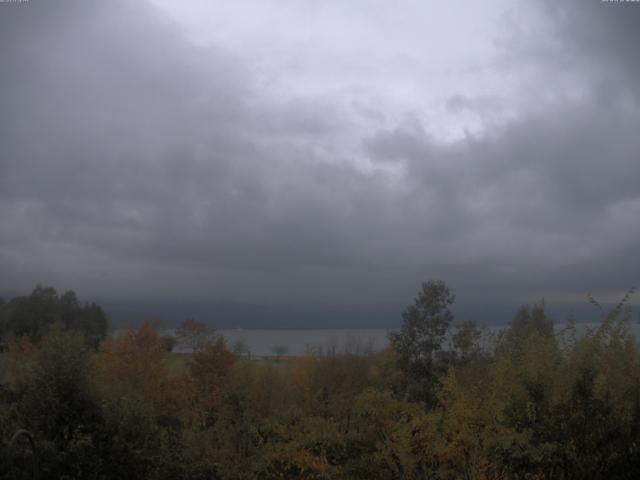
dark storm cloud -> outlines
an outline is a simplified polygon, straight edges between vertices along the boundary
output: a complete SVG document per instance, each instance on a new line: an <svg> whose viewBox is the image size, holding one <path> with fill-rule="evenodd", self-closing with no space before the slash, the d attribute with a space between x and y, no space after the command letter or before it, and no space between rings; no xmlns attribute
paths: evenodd
<svg viewBox="0 0 640 480"><path fill-rule="evenodd" d="M426 234L429 230L440 238L439 252L455 264L461 258L470 261L482 258L493 268L504 269L505 277L489 270L485 281L514 279L519 287L529 283L541 290L546 286L560 290L564 288L622 288L636 281L638 264L632 252L640 229L636 220L640 210L640 163L637 159L640 146L636 133L640 115L604 110L592 104L564 105L540 115L530 115L509 126L496 137L462 141L452 146L438 147L423 138L400 131L379 133L367 142L372 155L403 159L407 178L411 179L414 196L407 207L419 205L420 200L430 199L429 209L442 213L424 224ZM476 281L477 269L469 268L466 274Z"/></svg>
<svg viewBox="0 0 640 480"><path fill-rule="evenodd" d="M404 300L412 295L419 281L431 277L445 277L471 301L509 295L519 301L549 291L619 290L631 284L640 264L633 252L640 212L639 105L625 100L638 86L637 54L626 44L633 39L632 23L612 5L559 7L542 3L562 48L534 56L539 75L550 74L554 58L573 58L565 67L569 75L584 74L585 93L579 99L563 98L543 108L526 108L505 126L446 145L433 137L418 120L410 119L389 128L377 123L385 114L370 115L365 130L324 97L281 101L264 94L253 81L252 70L226 51L194 47L179 28L147 4L139 2L32 2L0 11L0 60L2 67L0 134L0 289L27 289L38 280L103 296L170 295L177 297L247 300ZM502 100L461 95L451 98L446 107L455 112L473 110L480 115L503 108ZM506 61L506 68L514 68L525 59ZM615 79L615 90L607 86L606 79ZM588 28L595 34L584 40Z"/></svg>
<svg viewBox="0 0 640 480"><path fill-rule="evenodd" d="M248 277L256 270L283 295L292 287L278 283L281 270L319 270L343 269L363 261L344 245L360 243L360 222L369 222L372 214L359 215L359 208L374 208L384 179L363 175L347 165L327 166L307 139L311 134L317 143L342 123L331 116L331 108L303 101L282 105L262 105L253 95L248 73L222 52L197 50L185 40L177 29L147 6L98 2L31 3L4 16L2 62L8 72L2 92L2 218L6 227L2 234L5 289L14 281L34 282L42 269L48 282L62 278L72 283L74 277L35 263L56 264L60 250L78 252L68 270L99 285L107 278L141 274L147 285L128 285L133 290L151 291L159 284L180 285L180 269L220 271L223 285L197 286L199 295L210 288L213 294L243 296L242 285L249 285L247 295L259 294ZM150 265L167 265L164 279L156 279ZM83 269L88 250L97 256ZM144 271L129 274L133 261ZM88 274L95 263L95 279Z"/></svg>
<svg viewBox="0 0 640 480"><path fill-rule="evenodd" d="M580 2L575 0L567 2L553 2L549 0L542 0L541 7L552 21L563 52L556 52L556 58L560 58L568 68L583 68L582 73L594 75L591 80L603 83L602 88L618 90L629 89L639 93L640 83L640 59L638 55L637 47L640 42L640 9L632 2Z"/></svg>
<svg viewBox="0 0 640 480"><path fill-rule="evenodd" d="M380 132L366 141L367 148L377 161L401 161L417 192L423 198L430 192L433 197L432 208L446 213L433 230L451 239L440 251L454 260L457 256L445 246L457 244L454 239L462 237L461 248L473 252L464 275L472 285L483 280L503 290L558 291L619 290L637 283L640 264L634 252L640 229L640 140L636 132L640 121L640 103L628 94L637 95L639 58L634 46L640 44L640 9L635 5L620 6L598 2L539 2L549 27L557 36L546 46L522 44L507 53L504 68L511 71L526 62L538 72L540 85L552 83L561 75L581 77L583 91L577 100L568 92L557 91L552 103L532 95L530 108L504 127L477 138L469 137L452 145L438 146L423 132L403 128ZM485 98L472 99L459 95L448 99L447 107L455 111L496 107L494 101L485 106ZM480 265L475 269L472 262L481 258Z"/></svg>

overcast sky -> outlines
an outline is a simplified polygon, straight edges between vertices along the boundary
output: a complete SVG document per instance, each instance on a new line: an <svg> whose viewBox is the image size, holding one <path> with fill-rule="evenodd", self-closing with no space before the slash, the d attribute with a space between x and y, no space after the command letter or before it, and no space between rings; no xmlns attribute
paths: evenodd
<svg viewBox="0 0 640 480"><path fill-rule="evenodd" d="M640 4L593 1L506 1L258 0L34 1L0 4L0 290L6 295L28 291L38 282L76 290L82 298L254 302L284 305L308 302L350 305L402 304L413 297L421 281L438 277L449 283L463 303L576 302L592 291L605 301L639 282L640 265Z"/></svg>

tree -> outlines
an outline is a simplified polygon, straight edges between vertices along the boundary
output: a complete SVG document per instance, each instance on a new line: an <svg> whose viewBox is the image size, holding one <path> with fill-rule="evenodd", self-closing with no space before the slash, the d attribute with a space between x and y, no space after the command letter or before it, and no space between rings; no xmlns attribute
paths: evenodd
<svg viewBox="0 0 640 480"><path fill-rule="evenodd" d="M544 303L538 305L536 304L531 307L524 306L519 309L511 321L509 327L501 334L499 351L506 350L516 354L522 350L530 339L534 336L549 340L554 340L554 327L553 320L547 316Z"/></svg>
<svg viewBox="0 0 640 480"><path fill-rule="evenodd" d="M175 337L170 335L162 335L160 338L162 345L166 352L171 353L175 347L177 343L177 341Z"/></svg>
<svg viewBox="0 0 640 480"><path fill-rule="evenodd" d="M286 346L282 345L275 345L271 347L272 352L274 353L276 357L276 361L279 361L281 357L287 354L288 350Z"/></svg>
<svg viewBox="0 0 640 480"><path fill-rule="evenodd" d="M93 303L81 305L72 289L59 296L54 288L37 285L29 296L16 297L4 304L0 304L0 332L4 337L19 336L25 335L37 342L47 334L54 324L61 324L65 329L81 332L84 336L85 342L95 346L106 337L108 330L108 320L102 309L97 305Z"/></svg>
<svg viewBox="0 0 640 480"><path fill-rule="evenodd" d="M33 369L33 375L24 387L22 400L17 406L22 422L38 439L39 449L45 478L78 478L86 475L73 473L90 471L94 466L96 452L91 442L87 440L101 424L99 403L92 388L88 357L82 335L78 332L58 330L55 326L47 336L43 338Z"/></svg>
<svg viewBox="0 0 640 480"><path fill-rule="evenodd" d="M51 287L44 287L38 284L29 296L16 297L9 301L5 306L6 311L5 318L5 328L6 332L18 336L26 335L35 340L39 340L46 335L51 325L61 320L59 314L59 298L56 290Z"/></svg>
<svg viewBox="0 0 640 480"><path fill-rule="evenodd" d="M177 343L181 346L179 347L195 352L203 348L216 339L215 331L207 325L193 319L184 319L175 331Z"/></svg>
<svg viewBox="0 0 640 480"><path fill-rule="evenodd" d="M477 356L481 351L481 347L480 343L482 336L482 331L475 322L468 320L456 326L456 331L453 336L453 345L461 361L466 361Z"/></svg>
<svg viewBox="0 0 640 480"><path fill-rule="evenodd" d="M220 402L222 395L223 386L235 361L235 357L233 353L228 350L225 342L223 336L216 336L216 340L195 351L189 363L189 372L194 385L197 390L202 410L206 410Z"/></svg>
<svg viewBox="0 0 640 480"><path fill-rule="evenodd" d="M239 339L234 342L233 349L233 353L240 357L244 356L246 353L249 358L250 358L251 354L250 350L245 341L241 339Z"/></svg>
<svg viewBox="0 0 640 480"><path fill-rule="evenodd" d="M441 349L442 343L453 319L453 315L449 307L453 304L455 297L445 283L439 280L432 280L424 283L413 304L406 308L402 315L403 323L400 331L390 333L389 338L392 346L398 354L398 365L405 374L407 383L407 394L412 399L429 403L435 400L433 389L435 381L434 354Z"/></svg>

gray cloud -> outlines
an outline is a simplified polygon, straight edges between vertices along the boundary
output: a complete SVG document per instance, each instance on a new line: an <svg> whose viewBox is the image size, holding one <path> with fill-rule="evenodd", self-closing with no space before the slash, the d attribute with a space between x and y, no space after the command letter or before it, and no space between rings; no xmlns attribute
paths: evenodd
<svg viewBox="0 0 640 480"><path fill-rule="evenodd" d="M346 111L342 97L304 95L286 101L270 95L256 81L251 67L223 48L194 46L177 24L145 2L32 2L4 7L0 19L0 61L3 66L0 112L0 291L25 290L40 281L92 295L113 298L158 297L259 302L405 302L421 280L437 276L450 281L464 302L529 302L544 294L570 294L589 290L618 291L636 282L639 264L633 248L640 231L638 67L631 41L637 36L637 11L615 5L540 3L547 27L557 36L538 51L523 40L506 53L499 68L522 73L523 90L535 82L552 82L559 58L573 60L563 63L563 79L581 77L581 94L575 97L566 82L559 83L552 103L534 93L509 120L453 142L440 141L420 119L407 112L406 119L392 126L373 100L365 105L361 97ZM481 118L501 110L507 100L459 93L443 105L454 115L470 110Z"/></svg>

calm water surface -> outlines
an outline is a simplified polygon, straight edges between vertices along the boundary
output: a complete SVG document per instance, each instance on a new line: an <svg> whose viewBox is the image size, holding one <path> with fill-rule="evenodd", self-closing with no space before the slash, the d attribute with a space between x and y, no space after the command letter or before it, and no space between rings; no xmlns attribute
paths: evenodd
<svg viewBox="0 0 640 480"><path fill-rule="evenodd" d="M280 330L235 329L218 331L225 337L230 350L238 340L243 341L253 355L263 356L268 355L274 355L276 347L281 346L285 348L288 355L300 355L305 353L309 350L320 350L324 351L335 349L338 353L346 350L363 353L368 350L380 350L385 348L388 342L387 334L391 329L328 329Z"/></svg>
<svg viewBox="0 0 640 480"><path fill-rule="evenodd" d="M285 348L288 355L302 355L308 351L321 349L325 352L332 349L338 352L342 352L346 350L356 353L363 353L367 351L378 351L384 349L388 344L388 333L396 329L285 329L281 330L257 329L228 329L219 331L225 338L230 349L232 349L237 341L242 341L253 355L263 356L275 354L276 347L281 346ZM578 335L582 334L589 328L597 328L597 323L580 323L576 325ZM489 336L498 334L500 330L505 329L504 325L487 326ZM640 338L640 324L633 322L629 324L636 338ZM565 324L556 324L556 330L559 331L565 328Z"/></svg>

